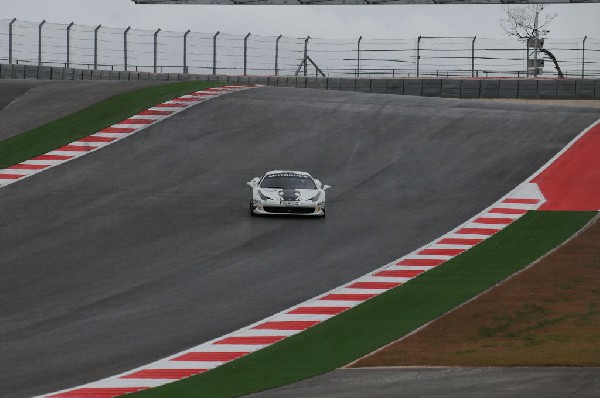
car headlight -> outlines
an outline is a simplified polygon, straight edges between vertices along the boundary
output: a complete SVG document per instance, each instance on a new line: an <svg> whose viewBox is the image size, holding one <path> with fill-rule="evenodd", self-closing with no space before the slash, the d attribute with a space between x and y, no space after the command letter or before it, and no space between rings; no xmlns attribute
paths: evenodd
<svg viewBox="0 0 600 398"><path fill-rule="evenodd" d="M315 202L317 202L319 200L321 193L322 192L318 192L315 196L310 199L310 201Z"/></svg>
<svg viewBox="0 0 600 398"><path fill-rule="evenodd" d="M271 198L265 195L264 195L259 189L258 194L261 200L265 201L269 200L273 200Z"/></svg>

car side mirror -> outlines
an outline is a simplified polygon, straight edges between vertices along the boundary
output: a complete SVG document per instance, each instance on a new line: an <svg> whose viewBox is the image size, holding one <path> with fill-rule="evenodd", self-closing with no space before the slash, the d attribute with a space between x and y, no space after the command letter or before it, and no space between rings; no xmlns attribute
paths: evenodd
<svg viewBox="0 0 600 398"><path fill-rule="evenodd" d="M324 185L323 188L323 190L327 190L328 189L332 187L329 185Z"/></svg>
<svg viewBox="0 0 600 398"><path fill-rule="evenodd" d="M256 177L251 180L252 181L247 182L247 185L252 188L256 186L256 185L260 179L259 177Z"/></svg>

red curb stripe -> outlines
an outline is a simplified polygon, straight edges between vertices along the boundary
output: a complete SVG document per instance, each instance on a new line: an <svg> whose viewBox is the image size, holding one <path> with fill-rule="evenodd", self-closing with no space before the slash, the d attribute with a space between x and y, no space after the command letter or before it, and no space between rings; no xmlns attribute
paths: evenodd
<svg viewBox="0 0 600 398"><path fill-rule="evenodd" d="M93 136L89 136L81 139L76 142L84 142L86 143L91 142L95 143L110 142L116 140L116 138L112 137Z"/></svg>
<svg viewBox="0 0 600 398"><path fill-rule="evenodd" d="M156 120L152 119L132 118L128 118L116 124L138 124L145 125L154 123L155 121Z"/></svg>
<svg viewBox="0 0 600 398"><path fill-rule="evenodd" d="M139 391L149 389L146 387L127 387L125 388L81 388L49 396L49 398L112 398L117 397L124 394L131 393Z"/></svg>
<svg viewBox="0 0 600 398"><path fill-rule="evenodd" d="M504 200L503 199L502 203L522 204L535 204L539 203L539 199L531 199L513 198L509 198Z"/></svg>
<svg viewBox="0 0 600 398"><path fill-rule="evenodd" d="M372 276L381 277L408 277L410 278L415 277L424 272L424 270L385 270L377 273Z"/></svg>
<svg viewBox="0 0 600 398"><path fill-rule="evenodd" d="M118 133L122 134L127 133L131 133L137 130L138 129L132 128L121 128L113 127L109 127L99 131L99 133Z"/></svg>
<svg viewBox="0 0 600 398"><path fill-rule="evenodd" d="M147 369L145 370L141 370L121 377L121 379L170 379L177 380L188 377L205 372L208 369Z"/></svg>
<svg viewBox="0 0 600 398"><path fill-rule="evenodd" d="M402 284L401 283L391 282L357 282L353 284L346 287L348 288L361 289L390 289L398 286Z"/></svg>
<svg viewBox="0 0 600 398"><path fill-rule="evenodd" d="M64 155L41 155L31 159L34 160L67 160L73 158L72 156Z"/></svg>
<svg viewBox="0 0 600 398"><path fill-rule="evenodd" d="M250 337L229 337L219 341L218 341L213 344L220 344L243 345L261 345L272 344L284 339L287 336L252 336Z"/></svg>
<svg viewBox="0 0 600 398"><path fill-rule="evenodd" d="M500 231L500 229L496 229L476 228L462 228L455 233L460 234L464 234L485 235L492 235L499 231Z"/></svg>
<svg viewBox="0 0 600 398"><path fill-rule="evenodd" d="M321 322L319 321L275 321L271 322L266 322L255 327L252 329L269 330L305 330Z"/></svg>
<svg viewBox="0 0 600 398"><path fill-rule="evenodd" d="M18 178L24 177L24 175L10 174L0 174L0 179L7 179L11 180L20 179Z"/></svg>
<svg viewBox="0 0 600 398"><path fill-rule="evenodd" d="M423 255L437 255L454 256L458 255L465 251L467 249L425 249L419 252L418 253L418 254Z"/></svg>
<svg viewBox="0 0 600 398"><path fill-rule="evenodd" d="M399 262L395 265L419 266L436 266L441 264L448 260L444 259L404 259Z"/></svg>
<svg viewBox="0 0 600 398"><path fill-rule="evenodd" d="M171 360L172 361L181 361L204 362L224 362L233 360L249 354L249 352L189 352Z"/></svg>
<svg viewBox="0 0 600 398"><path fill-rule="evenodd" d="M481 217L474 220L475 223L488 224L508 224L512 223L515 219L507 218L493 218Z"/></svg>
<svg viewBox="0 0 600 398"><path fill-rule="evenodd" d="M376 296L376 294L329 294L319 299L319 300L338 301L365 301Z"/></svg>
<svg viewBox="0 0 600 398"><path fill-rule="evenodd" d="M50 165L38 165L28 164L24 164L20 163L22 164L18 164L8 167L7 169L27 170L40 170L45 168L49 166Z"/></svg>
<svg viewBox="0 0 600 398"><path fill-rule="evenodd" d="M485 239L474 239L454 238L445 238L437 242L437 244L447 244L466 245L475 245L483 241Z"/></svg>
<svg viewBox="0 0 600 398"><path fill-rule="evenodd" d="M195 102L199 100L196 98L187 98L179 97L172 100L174 101L178 101L191 102Z"/></svg>
<svg viewBox="0 0 600 398"><path fill-rule="evenodd" d="M158 110L145 110L140 112L136 115L143 116L154 116L169 115L174 113L174 111Z"/></svg>
<svg viewBox="0 0 600 398"><path fill-rule="evenodd" d="M188 106L188 104L178 103L167 103L169 104L164 103L163 104L159 104L152 107L155 108L159 108L166 107L171 108L178 107L183 108Z"/></svg>
<svg viewBox="0 0 600 398"><path fill-rule="evenodd" d="M500 214L512 214L521 215L527 213L527 210L522 209L502 208L492 208L489 212L489 213Z"/></svg>
<svg viewBox="0 0 600 398"><path fill-rule="evenodd" d="M319 315L336 315L347 310L352 307L299 307L287 313L289 314L298 314Z"/></svg>
<svg viewBox="0 0 600 398"><path fill-rule="evenodd" d="M87 152L95 149L98 147L92 146L87 146L71 145L67 145L54 150L57 151L61 151L82 152Z"/></svg>

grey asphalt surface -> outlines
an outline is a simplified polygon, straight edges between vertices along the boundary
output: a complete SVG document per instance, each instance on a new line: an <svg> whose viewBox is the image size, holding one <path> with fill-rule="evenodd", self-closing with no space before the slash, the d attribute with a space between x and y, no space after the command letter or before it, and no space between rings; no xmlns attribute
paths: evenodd
<svg viewBox="0 0 600 398"><path fill-rule="evenodd" d="M600 117L597 109L548 107L344 92L274 88L260 88L226 95L202 104L113 145L0 190L0 390L3 397L25 397L74 386L136 367L240 328L356 278L436 238L488 206L535 171L583 129ZM301 169L333 186L328 193L328 216L324 219L250 217L248 210L249 189L244 182L270 169Z"/></svg>
<svg viewBox="0 0 600 398"><path fill-rule="evenodd" d="M562 398L566 397L595 398L600 390L600 368L511 368L398 368L376 369L343 369L284 387L257 394L245 396L249 398L302 398L309 397L332 398L351 398L368 397L387 398L410 397L459 397L482 398L529 397Z"/></svg>
<svg viewBox="0 0 600 398"><path fill-rule="evenodd" d="M55 120L87 107L95 103L115 95L153 85L166 83L160 81L61 81L39 80L0 80L0 141Z"/></svg>

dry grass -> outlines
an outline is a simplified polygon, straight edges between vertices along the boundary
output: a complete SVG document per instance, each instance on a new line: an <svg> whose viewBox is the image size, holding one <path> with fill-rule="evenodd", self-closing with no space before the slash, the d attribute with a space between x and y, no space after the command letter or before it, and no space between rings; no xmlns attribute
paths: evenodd
<svg viewBox="0 0 600 398"><path fill-rule="evenodd" d="M600 366L600 222L597 221L584 232L530 268L473 301L437 320L418 332L358 361L351 367L395 366Z"/></svg>

